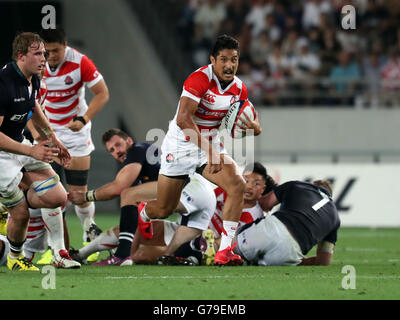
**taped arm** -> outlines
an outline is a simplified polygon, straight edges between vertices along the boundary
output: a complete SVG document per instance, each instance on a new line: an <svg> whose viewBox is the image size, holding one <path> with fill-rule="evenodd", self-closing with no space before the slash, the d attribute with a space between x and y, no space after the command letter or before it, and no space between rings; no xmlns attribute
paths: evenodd
<svg viewBox="0 0 400 320"><path fill-rule="evenodd" d="M142 167L141 163L132 163L123 167L118 173L115 180L95 190L88 191L86 194L94 193L94 199L87 199L90 201L96 200L99 201L103 201L112 199L118 197L124 189L129 188L138 177Z"/></svg>

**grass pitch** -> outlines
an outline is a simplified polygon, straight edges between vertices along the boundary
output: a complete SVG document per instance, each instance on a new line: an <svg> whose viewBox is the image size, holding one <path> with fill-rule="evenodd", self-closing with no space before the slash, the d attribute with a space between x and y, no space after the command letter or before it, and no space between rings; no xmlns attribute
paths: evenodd
<svg viewBox="0 0 400 320"><path fill-rule="evenodd" d="M329 267L313 267L309 266L297 267L227 267L149 266L137 265L129 267L101 267L85 266L77 270L68 270L56 269L55 278L55 289L44 289L42 284L49 273L33 272L11 272L5 267L0 267L0 299L5 300L104 300L249 300L396 300L400 298L400 229L341 228L332 263ZM77 248L81 247L82 232L78 219L70 212L67 217L71 240L71 246ZM118 214L96 216L96 223L104 230L119 223ZM343 284L350 284L343 266L352 265L355 271L354 288L344 289ZM107 257L107 253L103 252L101 258ZM308 255L315 255L314 250Z"/></svg>

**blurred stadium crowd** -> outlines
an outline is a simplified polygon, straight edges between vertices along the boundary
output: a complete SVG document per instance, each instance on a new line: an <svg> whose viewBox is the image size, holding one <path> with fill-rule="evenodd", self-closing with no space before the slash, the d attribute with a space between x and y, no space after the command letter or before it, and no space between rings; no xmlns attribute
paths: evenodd
<svg viewBox="0 0 400 320"><path fill-rule="evenodd" d="M190 54L194 68L208 64L210 49L216 35L226 33L234 36L241 42L241 60L238 75L248 85L249 95L254 103L270 106L314 106L387 107L400 106L400 0L355 0L351 1L339 0L169 0L168 10L170 17L176 24L176 32L185 51ZM356 30L343 30L341 24L341 8L348 4L354 5L356 12Z"/></svg>

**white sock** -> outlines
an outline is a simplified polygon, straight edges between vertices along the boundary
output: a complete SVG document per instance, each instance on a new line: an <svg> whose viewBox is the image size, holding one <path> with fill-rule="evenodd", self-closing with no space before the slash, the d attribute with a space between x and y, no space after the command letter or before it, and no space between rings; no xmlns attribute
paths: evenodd
<svg viewBox="0 0 400 320"><path fill-rule="evenodd" d="M145 210L146 206L145 205L140 213L140 215L143 221L146 222L148 222L152 219L148 217Z"/></svg>
<svg viewBox="0 0 400 320"><path fill-rule="evenodd" d="M236 233L237 228L238 226L238 222L232 221L228 221L224 220L223 223L223 227L227 234L223 233L221 235L221 241L219 249L219 251L223 250L229 246L229 248L232 244L232 241Z"/></svg>
<svg viewBox="0 0 400 320"><path fill-rule="evenodd" d="M41 209L43 221L48 232L49 239L49 243L56 254L61 250L65 250L64 237L63 228L62 211L60 207L53 209L43 208Z"/></svg>
<svg viewBox="0 0 400 320"><path fill-rule="evenodd" d="M118 246L118 239L112 229L109 229L102 233L94 240L79 250L79 256L83 259L87 258L89 256L93 253L99 251L109 250Z"/></svg>
<svg viewBox="0 0 400 320"><path fill-rule="evenodd" d="M83 242L87 241L87 237L85 229L87 227L91 225L89 224L95 223L94 221L95 211L95 207L94 202L90 202L90 206L83 208L78 207L80 206L75 205L74 210L75 208L75 212L81 223L82 227L84 231L83 236Z"/></svg>

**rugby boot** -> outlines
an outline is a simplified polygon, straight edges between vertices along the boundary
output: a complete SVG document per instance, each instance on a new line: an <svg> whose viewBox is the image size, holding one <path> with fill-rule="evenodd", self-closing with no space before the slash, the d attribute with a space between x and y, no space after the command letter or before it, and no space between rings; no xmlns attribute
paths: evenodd
<svg viewBox="0 0 400 320"><path fill-rule="evenodd" d="M54 255L54 266L58 268L67 269L76 269L81 267L81 264L71 258L67 250L60 250L59 252Z"/></svg>
<svg viewBox="0 0 400 320"><path fill-rule="evenodd" d="M21 255L17 258L12 259L8 253L7 258L7 266L9 270L18 271L39 271L39 268L38 268L32 264L32 262L27 259L22 255Z"/></svg>
<svg viewBox="0 0 400 320"><path fill-rule="evenodd" d="M238 255L234 253L233 252L234 246L235 248L236 242L233 246L229 246L226 248L217 252L215 256L214 263L216 265L220 265L235 266L240 265L243 263L243 259Z"/></svg>

